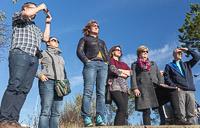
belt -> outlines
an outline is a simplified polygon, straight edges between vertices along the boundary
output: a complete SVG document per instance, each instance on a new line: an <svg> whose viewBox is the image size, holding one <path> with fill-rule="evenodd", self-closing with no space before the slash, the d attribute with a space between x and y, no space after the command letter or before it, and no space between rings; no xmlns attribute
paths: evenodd
<svg viewBox="0 0 200 128"><path fill-rule="evenodd" d="M99 61L103 62L103 60L95 59L90 61Z"/></svg>

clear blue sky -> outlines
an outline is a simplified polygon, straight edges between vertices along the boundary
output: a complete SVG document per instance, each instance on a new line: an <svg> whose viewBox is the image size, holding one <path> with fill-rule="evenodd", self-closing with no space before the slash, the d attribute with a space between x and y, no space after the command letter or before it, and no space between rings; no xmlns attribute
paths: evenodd
<svg viewBox="0 0 200 128"><path fill-rule="evenodd" d="M33 0L31 1L37 4L45 3L50 11L53 18L51 25L51 36L57 37L60 42L60 49L64 51L62 55L66 62L66 68L70 82L71 80L72 92L69 96L64 97L64 102L72 98L77 93L82 93L83 86L82 73L82 69L83 65L77 57L76 52L77 45L79 40L83 35L81 32L82 28L91 20L93 19L97 20L100 25L100 33L99 37L106 42L108 49L115 45L121 45L123 53L122 61L125 61L130 66L131 63L136 60L136 51L139 46L144 45L150 48L149 58L154 61L156 61L160 69L164 69L165 65L172 60L172 50L178 45L180 45L178 41L178 30L184 23L186 11L191 11L189 7L190 3L196 3L200 0L97 0L47 0L49 1L41 0ZM22 109L21 114L20 122L22 121L27 122L27 115L33 115L38 94L38 80L37 77ZM11 25L11 18L13 13L21 10L21 7L24 2L29 2L26 0L20 0L14 5L12 4L12 0L1 0L0 10L5 11L7 18L5 22ZM5 59L0 65L0 100L6 88L9 76L8 63L7 59L8 55L8 49L5 52ZM44 30L45 20L45 15L41 12L39 12L35 20L37 26L43 30ZM199 94L200 90L199 78L195 78L195 82L197 90L195 94L197 101L200 102ZM199 65L196 65L193 69L193 73L200 73ZM135 124L140 123L140 120L134 119L131 123ZM46 49L45 45L43 42L41 49ZM184 57L183 60L188 60L189 58Z"/></svg>

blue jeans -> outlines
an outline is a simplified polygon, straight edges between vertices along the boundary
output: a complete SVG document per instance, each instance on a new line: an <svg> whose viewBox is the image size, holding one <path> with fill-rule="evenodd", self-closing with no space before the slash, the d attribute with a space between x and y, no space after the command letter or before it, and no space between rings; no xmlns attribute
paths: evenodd
<svg viewBox="0 0 200 128"><path fill-rule="evenodd" d="M39 119L39 128L57 128L59 124L59 117L61 112L62 106L63 97L59 97L56 93L55 88L54 90L55 84L55 80L50 80L50 79L46 81L39 81L39 92L41 99L41 113Z"/></svg>
<svg viewBox="0 0 200 128"><path fill-rule="evenodd" d="M35 77L36 72L38 67L38 61L37 57L35 57L31 56L24 52L18 49L14 49L10 51L9 58L9 70L10 76L7 88L3 96L1 104L0 115L0 121L2 122L3 120L18 121L21 109L25 101L26 97L30 90L32 86L33 81Z"/></svg>
<svg viewBox="0 0 200 128"><path fill-rule="evenodd" d="M82 102L81 112L83 119L86 117L91 117L90 112L90 107L93 91L95 82L96 80L96 116L100 115L103 119L104 118L105 100L105 87L107 78L108 70L108 65L103 62L99 61L89 61L91 62L87 62L84 66L83 70L84 88L84 90Z"/></svg>

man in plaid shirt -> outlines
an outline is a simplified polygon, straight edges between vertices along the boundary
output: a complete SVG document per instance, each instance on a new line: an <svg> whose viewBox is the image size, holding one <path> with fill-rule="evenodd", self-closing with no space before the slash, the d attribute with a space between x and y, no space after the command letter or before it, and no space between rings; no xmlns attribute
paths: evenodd
<svg viewBox="0 0 200 128"><path fill-rule="evenodd" d="M52 19L51 15L50 15L45 4L42 4L38 6L33 3L29 2L22 5L22 11L14 14L12 18L12 43L9 55L9 70L10 76L7 88L3 96L1 104L0 113L0 128L22 128L18 122L21 109L25 101L26 97L30 90L38 67L38 60L39 56L38 55L41 44L42 41L47 42L49 38L50 34L50 23ZM37 13L42 10L46 12L46 24L44 34L42 32L35 24L32 20L36 17Z"/></svg>

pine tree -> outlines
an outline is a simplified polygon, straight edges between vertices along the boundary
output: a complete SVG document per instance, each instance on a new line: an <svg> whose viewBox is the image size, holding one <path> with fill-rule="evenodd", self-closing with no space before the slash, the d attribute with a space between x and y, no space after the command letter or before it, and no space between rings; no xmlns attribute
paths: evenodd
<svg viewBox="0 0 200 128"><path fill-rule="evenodd" d="M180 41L182 45L180 46L184 47L188 47L186 48L190 47L198 50L199 52L200 50L200 8L199 4L190 4L191 11L190 12L186 12L186 16L185 23L182 27L178 29L181 34L179 35L178 35L180 40L178 41Z"/></svg>

